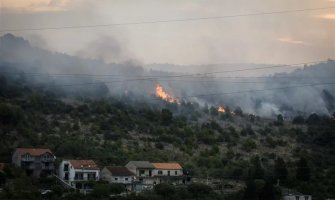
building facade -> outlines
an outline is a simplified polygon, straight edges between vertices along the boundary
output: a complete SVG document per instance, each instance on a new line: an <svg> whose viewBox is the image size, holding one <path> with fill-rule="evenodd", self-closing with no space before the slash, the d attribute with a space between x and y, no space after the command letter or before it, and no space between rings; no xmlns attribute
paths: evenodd
<svg viewBox="0 0 335 200"><path fill-rule="evenodd" d="M92 160L63 160L60 165L59 168L59 178L73 187L79 190L84 193L86 193L92 190L92 181L98 181L99 179L100 174L100 170L97 164Z"/></svg>
<svg viewBox="0 0 335 200"><path fill-rule="evenodd" d="M101 171L100 175L101 179L110 182L108 183L112 183L123 184L129 192L133 190L133 185L135 178L135 174L132 172L127 168L123 166L105 166Z"/></svg>
<svg viewBox="0 0 335 200"><path fill-rule="evenodd" d="M12 156L12 163L18 167L22 168L26 171L28 175L31 175L36 177L47 176L52 175L54 170L54 165L55 157L51 151L50 149L28 148L16 148L16 149Z"/></svg>
<svg viewBox="0 0 335 200"><path fill-rule="evenodd" d="M126 168L128 168L133 174L134 172L136 179L135 177L134 183L136 187L135 188L136 191L141 191L145 189L152 189L153 187L154 181L155 181L152 173L155 168L150 162L146 161L131 161L126 164Z"/></svg>
<svg viewBox="0 0 335 200"><path fill-rule="evenodd" d="M175 184L182 184L183 182L183 169L179 163L152 163L152 164L155 168L152 173L155 178L154 180L154 184L166 183Z"/></svg>

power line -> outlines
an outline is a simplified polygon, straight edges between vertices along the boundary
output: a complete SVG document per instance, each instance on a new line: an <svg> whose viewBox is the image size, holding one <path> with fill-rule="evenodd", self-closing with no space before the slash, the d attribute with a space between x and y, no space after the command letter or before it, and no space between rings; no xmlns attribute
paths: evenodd
<svg viewBox="0 0 335 200"><path fill-rule="evenodd" d="M280 68L291 67L298 67L302 65L317 64L324 62L326 62L329 60L320 60L316 61L306 62L292 64L267 66L254 68L248 68L233 70L229 70L212 72L198 73L191 74L171 75L160 75L154 76L156 75L135 76L131 76L119 74L81 74L61 73L63 74L57 73L33 73L27 72L29 73L13 72L3 71L0 73L9 74L21 74L35 76L70 76L97 77L118 77L139 78L171 78L188 77L190 78L196 76L196 78L208 78L204 75L209 75L225 73L239 72L246 71L250 71L266 69ZM199 77L201 76L205 76L205 77Z"/></svg>
<svg viewBox="0 0 335 200"><path fill-rule="evenodd" d="M196 21L205 20L224 19L241 17L256 16L267 15L280 14L293 13L300 12L313 11L331 9L335 8L335 7L331 7L309 8L300 9L288 10L275 11L265 12L251 13L232 15L205 17L190 18L176 19L161 20L145 21L134 22L118 23L102 24L88 25L78 25L70 26L48 27L30 28L14 29L0 30L0 32L11 32L32 31L49 30L70 29L94 28L105 27L119 26L138 25L148 24L165 23L179 22Z"/></svg>
<svg viewBox="0 0 335 200"><path fill-rule="evenodd" d="M197 97L214 96L218 96L234 94L248 93L255 92L260 92L276 90L289 89L305 87L319 86L324 85L335 85L335 83L322 83L318 84L313 84L299 85L283 87L273 88L260 89L254 90L235 91L231 92L220 93L204 94L192 95L181 97L174 97L177 98L181 98L179 99L186 98ZM157 100L161 100L162 99L154 98Z"/></svg>
<svg viewBox="0 0 335 200"><path fill-rule="evenodd" d="M306 87L320 86L325 85L335 85L335 83L317 83L313 84L297 85L292 86L280 87L275 88L271 88L252 90L236 91L220 93L203 94L191 95L180 97L177 96L173 98L182 99L196 97L216 96L221 96L225 95L238 94L250 93L257 92L262 92L278 90L289 89L299 88ZM82 86L86 85L105 84L109 84L107 83L101 82L99 83L92 83L78 84L58 85L50 86L46 88L49 88L63 87ZM161 100L163 99L157 98L151 98L154 100Z"/></svg>

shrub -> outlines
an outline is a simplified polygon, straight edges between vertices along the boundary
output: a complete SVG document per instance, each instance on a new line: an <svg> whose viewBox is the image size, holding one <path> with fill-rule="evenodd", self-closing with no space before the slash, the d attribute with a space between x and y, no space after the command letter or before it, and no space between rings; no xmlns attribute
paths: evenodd
<svg viewBox="0 0 335 200"><path fill-rule="evenodd" d="M211 187L210 187L207 185L199 183L193 183L187 186L189 187L187 188L190 193L195 197L202 197L207 195L211 193L212 191Z"/></svg>
<svg viewBox="0 0 335 200"><path fill-rule="evenodd" d="M248 152L249 152L257 147L257 145L255 141L253 139L249 138L243 143L243 149Z"/></svg>

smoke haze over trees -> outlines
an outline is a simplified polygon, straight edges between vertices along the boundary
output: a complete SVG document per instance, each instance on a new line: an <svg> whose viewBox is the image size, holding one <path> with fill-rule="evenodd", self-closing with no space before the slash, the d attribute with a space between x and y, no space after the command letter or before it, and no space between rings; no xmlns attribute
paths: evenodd
<svg viewBox="0 0 335 200"><path fill-rule="evenodd" d="M102 44L106 39L106 45L101 47L92 45L82 52L102 52L113 54L108 62L98 59L85 59L75 56L70 56L62 53L58 53L31 46L28 41L10 34L6 34L0 38L0 72L16 73L35 83L42 82L49 82L49 89L56 90L70 94L107 95L131 95L135 98L142 98L150 101L154 100L154 90L156 83L160 84L175 96L182 100L217 106L222 105L232 108L241 107L243 111L263 116L274 117L281 113L284 117L290 117L300 114L306 116L314 112L322 114L331 115L335 110L335 85L326 85L332 82L335 71L335 62L330 60L320 63L302 67L290 66L274 69L237 71L233 70L248 69L263 67L269 67L269 65L243 64L223 64L196 66L180 66L169 64L155 64L142 66L128 55L120 44L115 41L109 44L110 38L102 38L97 44ZM191 75L170 69L184 68L188 69L193 68L200 68L203 75ZM110 52L106 52L103 48L115 50ZM271 72L283 71L279 73L271 73ZM234 71L223 73L215 72ZM112 59L117 63L111 63ZM195 74L199 72L194 70Z"/></svg>

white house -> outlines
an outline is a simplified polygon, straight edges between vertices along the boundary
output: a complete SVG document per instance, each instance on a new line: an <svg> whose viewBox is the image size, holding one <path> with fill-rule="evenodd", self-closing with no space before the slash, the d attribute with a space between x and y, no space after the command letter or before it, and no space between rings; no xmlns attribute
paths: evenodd
<svg viewBox="0 0 335 200"><path fill-rule="evenodd" d="M100 170L96 163L92 160L63 160L60 165L59 168L59 178L63 180L69 184L82 192L86 192L92 189L92 185L89 183L92 181L97 181L99 180Z"/></svg>
<svg viewBox="0 0 335 200"><path fill-rule="evenodd" d="M154 184L164 183L168 183L179 184L183 183L183 169L179 163L152 163L152 165L156 168L152 171L152 175L155 177Z"/></svg>
<svg viewBox="0 0 335 200"><path fill-rule="evenodd" d="M123 166L106 166L101 170L100 175L101 179L109 182L110 183L115 183L124 184L127 190L131 191L132 190L133 182L135 179L135 174L132 172L127 168Z"/></svg>
<svg viewBox="0 0 335 200"><path fill-rule="evenodd" d="M155 176L182 176L183 174L183 169L179 163L152 163L152 164L155 168L152 173L154 177Z"/></svg>

